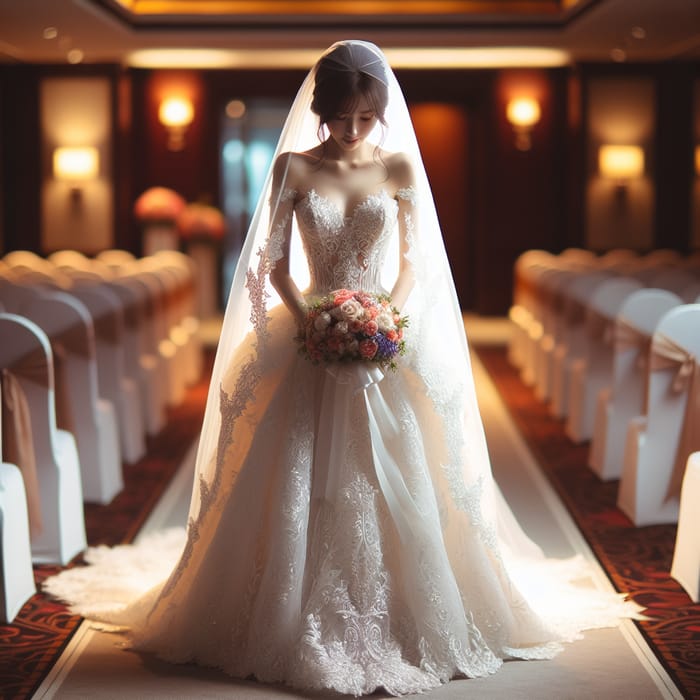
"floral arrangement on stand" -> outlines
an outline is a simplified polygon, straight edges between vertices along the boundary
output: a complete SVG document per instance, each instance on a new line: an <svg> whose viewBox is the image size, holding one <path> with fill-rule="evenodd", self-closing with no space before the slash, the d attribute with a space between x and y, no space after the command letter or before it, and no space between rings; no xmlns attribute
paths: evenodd
<svg viewBox="0 0 700 700"><path fill-rule="evenodd" d="M198 270L197 307L199 318L209 318L218 314L220 292L221 260L220 245L225 233L225 219L220 210L213 206L200 202L193 202L184 207L177 220L177 229L187 254L196 264Z"/></svg>
<svg viewBox="0 0 700 700"><path fill-rule="evenodd" d="M153 187L144 191L136 200L134 206L134 214L141 224L174 224L185 208L186 204L184 199L174 190L163 187Z"/></svg>
<svg viewBox="0 0 700 700"><path fill-rule="evenodd" d="M225 234L225 221L223 215L219 209L210 205L198 202L194 202L186 205L179 215L177 221L178 230L182 238L186 240L220 240Z"/></svg>
<svg viewBox="0 0 700 700"><path fill-rule="evenodd" d="M142 246L144 255L150 255L161 250L177 250L179 246L176 223L185 207L185 201L176 191L163 187L153 187L144 191L137 199L134 205L134 214L142 229Z"/></svg>
<svg viewBox="0 0 700 700"><path fill-rule="evenodd" d="M316 364L338 362L367 361L375 362L385 369L396 369L396 358L405 353L405 342L402 331L408 324L408 317L400 315L399 311L391 305L391 298L387 295L381 295L344 289L339 289L323 297L309 307L304 325L296 339L300 346L300 352Z"/></svg>

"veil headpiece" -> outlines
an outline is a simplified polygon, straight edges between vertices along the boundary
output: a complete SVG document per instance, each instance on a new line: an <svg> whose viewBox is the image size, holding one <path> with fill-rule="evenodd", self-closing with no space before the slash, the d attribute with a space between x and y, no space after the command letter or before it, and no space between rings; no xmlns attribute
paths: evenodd
<svg viewBox="0 0 700 700"><path fill-rule="evenodd" d="M335 43L320 58L301 85L280 136L273 163L281 153L305 151L319 145L319 117L311 110L319 67L329 55L338 70L359 70L386 84L388 99L383 124L379 123L367 141L381 145L386 152L404 152L412 162L415 185L410 196L415 197L417 217L407 257L412 266L415 284L402 310L411 320L406 333L408 351L400 363L420 381L432 402L443 429L446 452L443 456L446 487L457 507L473 514L484 502L482 485L493 481L483 478L490 469L474 388L462 318L434 204L406 101L394 74L381 50L371 43L353 40ZM273 196L271 167L250 226L234 276L215 362L197 457L196 480L190 513L194 520L206 508L219 482L217 456L230 447L235 421L244 415L266 373L273 371L266 352L270 338L269 310L281 302L268 277L281 253L270 236L270 221L274 221L277 208L285 204L284 172ZM295 223L292 228L291 272L300 289L306 289L308 270ZM398 241L393 242L382 273L385 288L390 290L398 269ZM290 352L296 351L290 336Z"/></svg>

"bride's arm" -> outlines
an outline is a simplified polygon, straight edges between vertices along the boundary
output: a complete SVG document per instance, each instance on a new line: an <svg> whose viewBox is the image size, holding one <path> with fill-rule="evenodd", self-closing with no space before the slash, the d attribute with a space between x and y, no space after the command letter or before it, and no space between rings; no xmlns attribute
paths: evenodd
<svg viewBox="0 0 700 700"><path fill-rule="evenodd" d="M270 231L275 235L281 236L281 257L277 259L270 273L270 281L280 296L283 302L300 325L304 323L307 307L305 300L290 273L289 256L295 194L289 183L294 180L290 176L292 154L286 153L279 156L274 166L271 199L271 204L274 208L270 224Z"/></svg>
<svg viewBox="0 0 700 700"><path fill-rule="evenodd" d="M392 179L397 183L396 199L398 203L399 255L399 270L396 281L391 292L392 304L400 310L405 303L414 285L415 280L413 267L407 257L417 225L417 212L415 182L412 166L408 158L402 154L395 154L396 161L393 165Z"/></svg>

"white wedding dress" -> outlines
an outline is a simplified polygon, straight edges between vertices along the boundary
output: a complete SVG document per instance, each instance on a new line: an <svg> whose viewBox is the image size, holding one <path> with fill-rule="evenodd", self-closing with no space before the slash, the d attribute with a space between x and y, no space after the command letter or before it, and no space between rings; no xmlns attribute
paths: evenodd
<svg viewBox="0 0 700 700"><path fill-rule="evenodd" d="M235 677L284 682L301 689L329 689L361 696L382 687L395 695L426 691L459 675L474 677L493 673L508 658L549 658L585 627L612 624L623 609L617 597L574 590L516 526L486 466L456 469L451 449L459 445L461 460L486 460L479 416L461 416L451 394L464 390L457 377L453 386L431 386L429 357L421 361L415 326L407 328L408 353L394 373L361 363L317 367L298 354L293 338L296 330L290 313L280 304L269 310L265 331L264 372L255 378L254 400L242 389L254 339L241 343L229 362L220 391L221 422L212 482L202 483L199 508L192 514L185 549L170 576L143 595L136 588L169 573L167 553L159 572L155 556L174 545L152 540L140 546L94 551L92 567L73 569L49 581L49 589L91 617L128 628L132 645L174 662L190 662L219 668ZM406 189L393 198L383 190L366 198L347 213L318 193L282 192L288 216L295 216L308 262L312 295L340 288L382 291L380 272L395 228L399 204L415 205L413 189ZM475 426L464 445L464 424ZM267 250L275 251L274 231ZM463 474L482 474L470 482Z"/></svg>

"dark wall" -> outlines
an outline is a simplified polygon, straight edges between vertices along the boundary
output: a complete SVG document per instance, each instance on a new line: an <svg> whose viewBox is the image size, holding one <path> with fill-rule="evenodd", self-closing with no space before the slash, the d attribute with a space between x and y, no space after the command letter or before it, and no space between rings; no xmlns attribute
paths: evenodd
<svg viewBox="0 0 700 700"><path fill-rule="evenodd" d="M690 239L690 188L693 181L692 91L697 67L678 64L655 66L619 66L606 64L544 70L494 70L396 71L410 105L419 110L432 103L459 117L465 131L462 139L450 138L466 162L449 178L442 167L446 145L439 134L425 140L424 153L462 306L486 314L504 313L510 304L513 261L525 250L540 247L554 252L584 243L584 190L586 81L602 72L637 72L654 78L659 98L653 173L656 188L655 239L657 245L685 250ZM131 211L135 198L146 188L157 185L172 187L190 201L204 197L220 205L219 135L223 111L229 99L259 96L293 98L306 72L302 71L182 71L122 69L115 66L6 66L0 69L0 182L2 186L0 240L4 250L24 248L40 251L40 190L39 85L44 75L90 73L110 76L115 99L114 128L115 245L140 253L140 236ZM169 151L166 132L156 115L162 95L176 85L189 91L195 107L194 121L187 131L184 150ZM534 127L530 151L516 149L513 130L505 116L505 106L512 92L524 85L538 96L542 111L540 122Z"/></svg>

